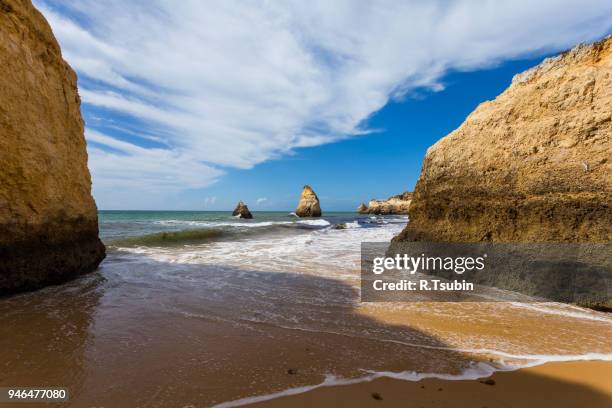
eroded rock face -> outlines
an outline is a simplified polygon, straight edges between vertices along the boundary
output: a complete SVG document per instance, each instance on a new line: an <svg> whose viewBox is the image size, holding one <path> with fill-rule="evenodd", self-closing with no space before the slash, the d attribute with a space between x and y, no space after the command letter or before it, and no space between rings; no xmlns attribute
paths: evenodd
<svg viewBox="0 0 612 408"><path fill-rule="evenodd" d="M412 200L413 193L409 192L403 192L405 193L390 197L386 200L370 200L369 204L364 213L379 215L407 214Z"/></svg>
<svg viewBox="0 0 612 408"><path fill-rule="evenodd" d="M253 217L246 204L245 204L241 201L239 201L239 202L234 210L232 214L233 216L237 216L240 218L248 219L252 219Z"/></svg>
<svg viewBox="0 0 612 408"><path fill-rule="evenodd" d="M474 242L483 241L506 242L610 242L612 238L612 172L610 166L612 147L612 37L594 44L579 46L515 77L510 87L495 99L481 104L458 129L439 141L428 150L410 209L410 224L395 240Z"/></svg>
<svg viewBox="0 0 612 408"><path fill-rule="evenodd" d="M95 269L104 257L105 249L98 237L97 209L91 194L91 181L88 169L83 123L80 113L80 100L77 92L75 72L62 60L60 48L43 16L33 7L29 0L0 0L0 257L0 295L37 288L50 284L58 283Z"/></svg>
<svg viewBox="0 0 612 408"><path fill-rule="evenodd" d="M357 208L357 210L356 210L358 213L363 214L367 213L368 209L368 207L364 204L366 203L361 203Z"/></svg>
<svg viewBox="0 0 612 408"><path fill-rule="evenodd" d="M302 217L320 217L322 213L321 211L319 199L315 193L309 185L305 185L301 194L299 203L295 212L297 216Z"/></svg>

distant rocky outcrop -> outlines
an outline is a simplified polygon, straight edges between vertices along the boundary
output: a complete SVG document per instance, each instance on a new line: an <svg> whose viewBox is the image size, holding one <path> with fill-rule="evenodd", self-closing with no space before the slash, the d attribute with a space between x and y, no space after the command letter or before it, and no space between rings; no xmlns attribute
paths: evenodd
<svg viewBox="0 0 612 408"><path fill-rule="evenodd" d="M95 269L105 256L105 249L98 237L97 209L91 194L91 182L88 167L83 121L81 117L76 74L62 58L60 48L47 22L28 0L0 0L0 261L0 295L39 288L46 285L58 283Z"/></svg>
<svg viewBox="0 0 612 408"><path fill-rule="evenodd" d="M295 214L300 217L320 217L322 213L321 211L319 199L313 190L309 185L305 185L301 194L300 199Z"/></svg>
<svg viewBox="0 0 612 408"><path fill-rule="evenodd" d="M252 219L253 217L246 204L243 203L243 201L239 201L232 214L233 216L237 216L240 218L248 219Z"/></svg>
<svg viewBox="0 0 612 408"><path fill-rule="evenodd" d="M363 213L379 215L407 214L412 200L413 193L409 192L404 192L404 193L390 197L386 200L370 200L367 208L363 203L358 209L358 213Z"/></svg>
<svg viewBox="0 0 612 408"><path fill-rule="evenodd" d="M612 242L612 170L610 166L612 147L612 37L597 43L579 46L556 57L547 59L536 67L516 76L509 88L492 101L481 103L460 127L428 149L410 209L410 223L395 241L507 242Z"/></svg>

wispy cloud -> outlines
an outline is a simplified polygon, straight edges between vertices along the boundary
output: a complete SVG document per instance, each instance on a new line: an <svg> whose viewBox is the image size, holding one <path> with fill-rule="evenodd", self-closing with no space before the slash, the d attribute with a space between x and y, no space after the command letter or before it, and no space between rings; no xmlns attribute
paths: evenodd
<svg viewBox="0 0 612 408"><path fill-rule="evenodd" d="M260 198L259 197L256 201L256 203L257 205L262 204L268 201L268 198L264 197Z"/></svg>
<svg viewBox="0 0 612 408"><path fill-rule="evenodd" d="M220 177L224 166L247 169L259 163L288 153L297 147L314 146L368 132L366 119L393 98L401 98L417 88L443 89L442 78L450 69L473 70L521 56L568 48L578 42L596 39L612 27L612 4L608 1L580 0L530 1L347 1L219 2L152 0L147 2L118 0L34 0L50 22L62 46L64 55L80 75L80 92L85 105L134 120L143 136L163 139L163 147L150 147L127 133L104 134L101 120L92 120L86 136L92 143L90 159L98 200L119 191L137 196L143 191L158 191L159 196L184 189L204 187Z"/></svg>
<svg viewBox="0 0 612 408"><path fill-rule="evenodd" d="M204 202L204 207L214 206L217 201L217 197L215 196L211 196L213 197L205 197Z"/></svg>
<svg viewBox="0 0 612 408"><path fill-rule="evenodd" d="M136 194L144 192L159 194L164 194L182 189L186 186L193 188L208 186L224 173L218 169L202 163L199 159L190 152L179 149L144 148L137 145L114 138L88 128L85 135L90 143L88 150L91 170L94 175L100 175L96 180L96 188L107 191L116 191L120 190L131 191Z"/></svg>

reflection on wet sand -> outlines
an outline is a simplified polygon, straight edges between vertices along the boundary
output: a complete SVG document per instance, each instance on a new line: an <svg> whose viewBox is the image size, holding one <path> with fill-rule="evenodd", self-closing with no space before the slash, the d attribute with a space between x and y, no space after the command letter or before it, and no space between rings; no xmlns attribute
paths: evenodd
<svg viewBox="0 0 612 408"><path fill-rule="evenodd" d="M0 385L5 386L36 387L40 386L51 387L67 386L72 395L81 394L88 363L86 359L86 352L94 342L94 324L96 309L103 294L104 279L97 273L65 285L52 287L36 292L0 299L0 360L2 364L0 371ZM30 404L20 403L20 407L26 407Z"/></svg>

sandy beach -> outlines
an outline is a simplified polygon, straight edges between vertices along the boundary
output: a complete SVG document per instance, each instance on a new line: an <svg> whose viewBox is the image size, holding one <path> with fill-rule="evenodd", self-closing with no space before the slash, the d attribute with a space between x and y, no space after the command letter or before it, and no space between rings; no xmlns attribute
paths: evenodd
<svg viewBox="0 0 612 408"><path fill-rule="evenodd" d="M452 381L436 379L426 379L415 382L386 378L379 378L369 382L329 387L321 387L308 392L247 405L251 407L347 407L485 407L489 408L502 407L573 407L606 408L612 406L612 362L592 361L573 362L551 363L510 372L499 372L486 379Z"/></svg>

